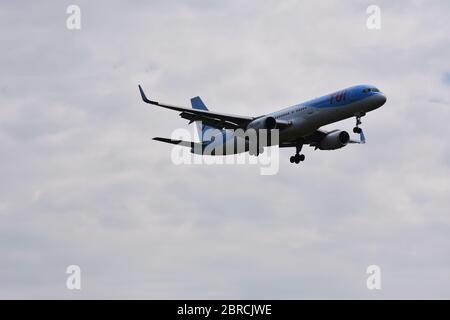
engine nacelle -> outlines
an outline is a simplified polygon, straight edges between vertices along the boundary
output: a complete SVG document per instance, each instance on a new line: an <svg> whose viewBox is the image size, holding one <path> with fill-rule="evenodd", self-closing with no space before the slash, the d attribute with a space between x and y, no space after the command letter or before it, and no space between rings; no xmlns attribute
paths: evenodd
<svg viewBox="0 0 450 320"><path fill-rule="evenodd" d="M270 116L265 116L267 117L263 117L256 119L249 123L246 129L252 129L257 130L264 129L271 130L276 128L277 123L275 118Z"/></svg>
<svg viewBox="0 0 450 320"><path fill-rule="evenodd" d="M324 150L333 150L341 148L347 145L350 139L349 132L337 130L339 131L332 132L326 135L320 142L318 146L319 149Z"/></svg>

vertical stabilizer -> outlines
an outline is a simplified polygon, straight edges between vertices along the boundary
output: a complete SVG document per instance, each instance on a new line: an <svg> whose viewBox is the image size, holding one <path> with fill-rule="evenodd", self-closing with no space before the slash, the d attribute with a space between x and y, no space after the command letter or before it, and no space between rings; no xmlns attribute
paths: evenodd
<svg viewBox="0 0 450 320"><path fill-rule="evenodd" d="M198 95L197 97L191 98L191 102L192 108L202 110L209 110ZM203 125L201 121L196 121L197 129L200 141L203 141L203 137L205 132L210 129L215 129L215 128L205 125Z"/></svg>

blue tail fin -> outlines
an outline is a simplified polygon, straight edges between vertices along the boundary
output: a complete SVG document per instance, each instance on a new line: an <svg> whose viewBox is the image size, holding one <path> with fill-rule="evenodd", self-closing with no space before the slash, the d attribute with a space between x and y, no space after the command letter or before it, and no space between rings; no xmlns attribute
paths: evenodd
<svg viewBox="0 0 450 320"><path fill-rule="evenodd" d="M191 102L192 108L202 110L209 110L198 95L197 97L191 98ZM203 125L200 121L196 121L197 128L200 140L201 141L203 141L203 137L205 132L210 129L214 129L215 128L205 125Z"/></svg>

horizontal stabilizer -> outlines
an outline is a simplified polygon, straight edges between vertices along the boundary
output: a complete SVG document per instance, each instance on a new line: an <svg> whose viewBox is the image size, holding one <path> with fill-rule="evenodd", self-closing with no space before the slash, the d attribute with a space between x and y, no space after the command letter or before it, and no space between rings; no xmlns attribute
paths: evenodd
<svg viewBox="0 0 450 320"><path fill-rule="evenodd" d="M201 151L202 144L201 143L186 141L176 139L172 139L160 137L156 137L152 139L154 140L177 145L185 147L194 148L200 148Z"/></svg>

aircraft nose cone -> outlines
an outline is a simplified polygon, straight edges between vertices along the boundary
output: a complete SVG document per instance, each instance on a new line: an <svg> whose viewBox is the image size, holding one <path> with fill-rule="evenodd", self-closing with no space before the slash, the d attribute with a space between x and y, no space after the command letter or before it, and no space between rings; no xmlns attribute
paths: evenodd
<svg viewBox="0 0 450 320"><path fill-rule="evenodd" d="M379 97L380 105L384 105L387 100L386 96L383 94L379 94Z"/></svg>

